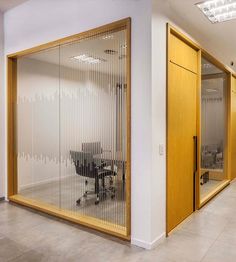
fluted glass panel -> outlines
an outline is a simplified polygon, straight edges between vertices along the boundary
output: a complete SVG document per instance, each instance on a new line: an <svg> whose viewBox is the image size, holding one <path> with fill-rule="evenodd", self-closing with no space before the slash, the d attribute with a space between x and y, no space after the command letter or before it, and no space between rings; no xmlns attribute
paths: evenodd
<svg viewBox="0 0 236 262"><path fill-rule="evenodd" d="M61 176L61 207L68 210L72 213L99 219L105 223L125 226L125 179L126 157L126 48L125 31L118 31L89 37L81 41L71 43L60 47L60 122Z"/></svg>
<svg viewBox="0 0 236 262"><path fill-rule="evenodd" d="M89 219L90 223L101 224L116 228L123 229L126 225L127 133L127 53L126 30L121 30L88 36L85 38L50 49L19 58L17 68L17 141L18 193L23 196L51 206L84 220Z"/></svg>
<svg viewBox="0 0 236 262"><path fill-rule="evenodd" d="M49 204L54 204L59 205L59 190L60 174L59 170L60 166L59 161L59 48L54 48L35 54L23 57L18 60L17 85L17 151L18 183L18 193L26 197L45 202Z"/></svg>

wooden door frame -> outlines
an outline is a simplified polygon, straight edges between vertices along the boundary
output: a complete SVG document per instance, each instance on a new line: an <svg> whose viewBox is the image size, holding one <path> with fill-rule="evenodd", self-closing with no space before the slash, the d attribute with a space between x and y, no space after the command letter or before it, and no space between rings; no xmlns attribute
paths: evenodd
<svg viewBox="0 0 236 262"><path fill-rule="evenodd" d="M119 237L126 240L130 240L131 230L131 18L129 17L94 29L67 37L12 54L7 56L7 99L8 103L7 110L8 110L7 115L8 122L7 123L7 163L8 191L7 195L9 200L16 203L27 206L58 217L101 231L105 233ZM27 199L17 194L17 162L16 139L16 112L17 90L17 60L24 56L76 41L100 34L119 31L126 29L127 49L127 62L126 66L127 70L127 121L127 144L126 187L126 227L119 226L113 227L111 223L106 223L106 225L98 222L98 220L90 217L72 215L68 212L60 210L54 207L50 206L38 201Z"/></svg>
<svg viewBox="0 0 236 262"><path fill-rule="evenodd" d="M168 236L168 180L168 101L169 79L170 81L169 74L169 70L170 56L169 58L170 50L170 38L171 34L172 34L188 45L192 48L196 50L198 54L198 59L197 57L198 62L197 83L197 98L196 96L197 101L199 101L201 94L201 48L189 38L187 37L182 33L174 27L168 23L167 24L167 49L166 56L167 54L166 75L166 80L167 78L166 85L166 149L167 147L166 154L166 236ZM200 167L200 161L199 157L200 153L200 144L198 139L197 153L198 151L197 170L197 174L195 174L195 184L194 195L195 205L194 209L198 209L199 197L199 187L200 181L199 177ZM197 103L197 107L196 109L197 113L196 117L197 121L196 125L197 131L197 137L200 138L200 131L201 133L199 122L198 120L200 115L200 106L198 102Z"/></svg>
<svg viewBox="0 0 236 262"><path fill-rule="evenodd" d="M167 49L166 55L167 55L166 62L167 60L166 69L166 131L166 145L167 149L166 160L166 235L168 236L167 228L168 222L168 165L168 97L169 75L169 65L170 57L169 59L170 45L170 35L173 34L174 35L188 45L198 51L198 80L197 103L197 125L198 147L198 173L195 178L195 209L199 209L209 201L222 190L230 184L230 180L225 183L221 188L215 190L209 199L203 203L200 203L200 184L201 150L201 61L202 55L219 68L223 70L227 75L228 80L227 97L227 138L225 151L226 153L226 172L228 179L231 171L231 144L230 140L231 134L231 80L232 70L220 62L198 44L171 25L167 22Z"/></svg>

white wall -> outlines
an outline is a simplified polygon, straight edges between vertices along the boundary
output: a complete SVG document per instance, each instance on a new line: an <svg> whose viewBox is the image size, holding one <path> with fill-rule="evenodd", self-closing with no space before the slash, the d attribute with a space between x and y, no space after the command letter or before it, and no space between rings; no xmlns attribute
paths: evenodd
<svg viewBox="0 0 236 262"><path fill-rule="evenodd" d="M3 23L3 15L0 11L0 95L0 123L0 198L4 196L5 192L5 171L5 151L4 144L5 146L4 133L5 120L4 116L5 112L4 107L4 98L5 100L4 93L4 66L4 55L3 51L4 47L4 42Z"/></svg>
<svg viewBox="0 0 236 262"><path fill-rule="evenodd" d="M151 208L152 214L152 219L151 223L152 229L152 242L158 236L162 238L165 236L166 226L166 159L165 155L166 149L166 77L166 24L167 20L165 16L163 17L159 10L159 6L153 5L152 24L152 177L151 190L152 194L151 198L153 199ZM164 151L162 156L159 153L159 146L163 146Z"/></svg>
<svg viewBox="0 0 236 262"><path fill-rule="evenodd" d="M161 216L163 212L153 219L153 223L157 221L157 228L154 232L151 227L151 206L155 206L155 199L151 199L152 195L151 189L152 177L152 166L151 109L151 42L151 0L56 0L31 0L7 12L4 17L5 41L5 55L41 44L90 29L127 17L132 17L132 68L131 72L132 76L132 106L131 110L132 114L132 161L131 165L132 171L132 190L131 194L132 204L132 220L131 224L132 230L131 235L133 243L139 245L146 247L150 247L153 240L159 237L159 232L163 232L163 228L159 229L159 226L163 224ZM164 173L163 167L156 166L156 173ZM161 181L155 191L159 190L164 181ZM162 191L157 193L162 197ZM0 106L5 108L6 104ZM159 132L163 133L164 129Z"/></svg>

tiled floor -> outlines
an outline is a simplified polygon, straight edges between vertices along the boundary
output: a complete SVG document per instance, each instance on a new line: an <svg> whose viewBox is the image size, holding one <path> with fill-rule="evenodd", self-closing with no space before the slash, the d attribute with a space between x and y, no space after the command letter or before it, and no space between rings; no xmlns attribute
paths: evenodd
<svg viewBox="0 0 236 262"><path fill-rule="evenodd" d="M202 209L191 216L174 231L168 239L164 240L162 244L155 249L150 251L144 250L140 248L132 246L125 242L64 222L52 218L5 202L0 203L0 261L29 262L47 261L66 262L74 261L83 262L97 261L95 262L111 262L190 262L196 261L209 262L236 262L236 182L234 182L207 205Z"/></svg>

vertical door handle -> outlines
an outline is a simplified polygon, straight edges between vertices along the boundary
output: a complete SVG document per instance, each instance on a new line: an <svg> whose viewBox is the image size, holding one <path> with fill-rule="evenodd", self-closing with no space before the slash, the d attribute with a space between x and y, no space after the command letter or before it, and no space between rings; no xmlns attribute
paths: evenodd
<svg viewBox="0 0 236 262"><path fill-rule="evenodd" d="M197 136L195 136L193 137L194 141L194 173L197 172L198 168L198 140Z"/></svg>
<svg viewBox="0 0 236 262"><path fill-rule="evenodd" d="M195 196L196 192L196 174L198 170L198 140L197 136L195 136L193 137L194 141L194 166L193 183L193 211L197 210L196 209L196 194Z"/></svg>

